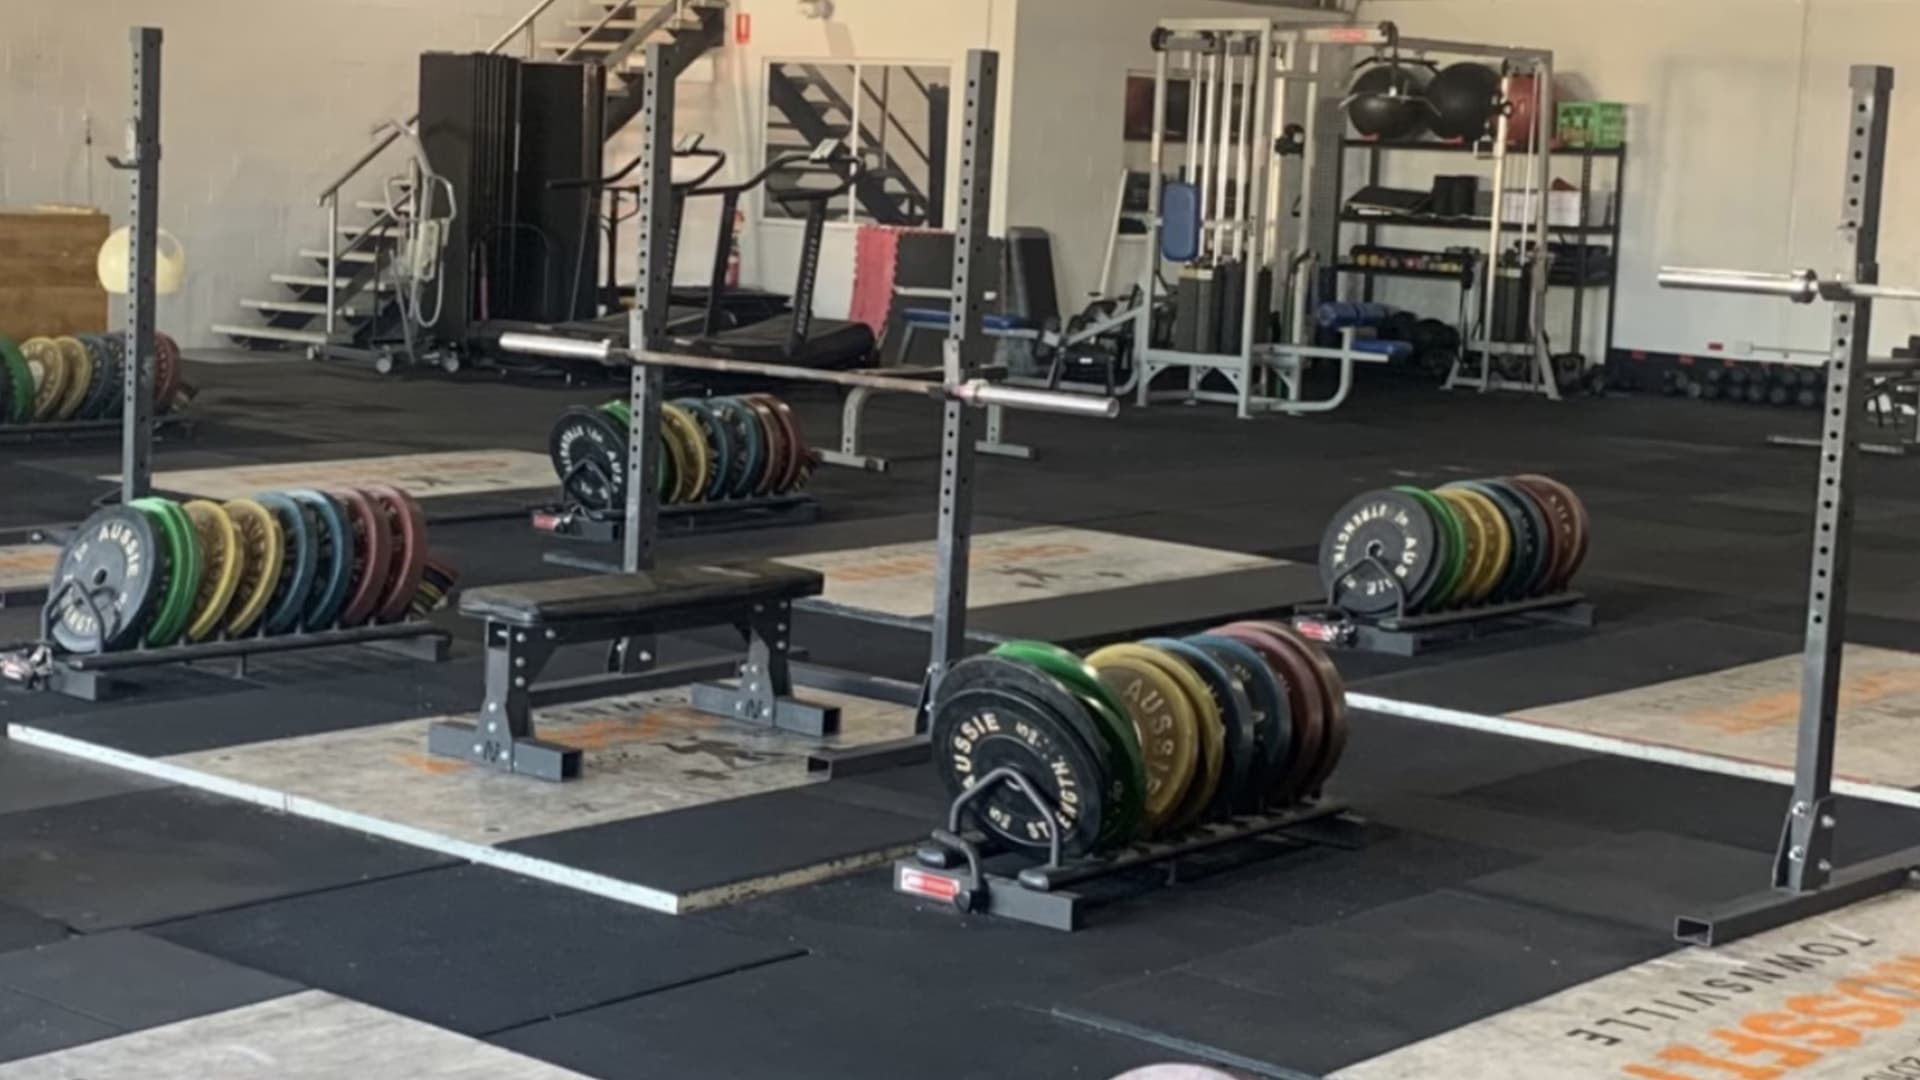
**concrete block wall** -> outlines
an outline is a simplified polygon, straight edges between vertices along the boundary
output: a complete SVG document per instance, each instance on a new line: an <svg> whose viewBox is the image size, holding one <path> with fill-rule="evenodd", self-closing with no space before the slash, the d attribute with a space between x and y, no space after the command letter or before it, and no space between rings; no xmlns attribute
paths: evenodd
<svg viewBox="0 0 1920 1080"><path fill-rule="evenodd" d="M315 195L370 143L370 128L382 117L404 117L414 111L418 52L485 48L533 5L532 0L27 0L7 0L0 42L0 206L24 206L52 202L97 204L124 225L128 186L103 158L121 150L131 100L130 27L159 24L166 33L163 74L162 225L181 239L190 257L187 287L160 303L160 326L188 346L219 344L207 326L240 317L239 298L268 295L267 273L314 270L296 259L297 248L320 246L326 229ZM549 15L552 21L577 16L586 6L579 0L560 0ZM377 197L378 168L349 197ZM557 26L540 34L550 39L563 33Z"/></svg>

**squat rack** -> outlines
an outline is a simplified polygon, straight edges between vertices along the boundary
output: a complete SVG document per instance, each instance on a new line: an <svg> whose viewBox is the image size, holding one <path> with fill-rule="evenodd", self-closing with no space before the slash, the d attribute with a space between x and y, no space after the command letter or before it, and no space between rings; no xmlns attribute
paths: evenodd
<svg viewBox="0 0 1920 1080"><path fill-rule="evenodd" d="M969 557L973 528L974 468L984 409L1003 408L1097 418L1117 417L1119 403L1111 398L998 384L981 377L990 365L993 342L982 328L991 267L987 243L998 81L998 53L975 49L968 54L951 295L954 317L950 322L939 381L687 355L664 350L671 269L670 173L676 75L692 55L677 43L650 43L640 123L642 184L637 219L638 267L628 346L528 333L503 334L498 347L505 352L631 365L626 498L621 570L632 575L654 568L661 510L654 475L663 401L663 372L667 367L759 376L934 398L943 407L934 604L926 681L916 686L797 664L795 682L822 688L853 690L917 706L913 737L822 757L828 768L845 768L855 760L868 769L926 758L926 689L965 653ZM622 653L649 664L658 653L650 641L630 641Z"/></svg>
<svg viewBox="0 0 1920 1080"><path fill-rule="evenodd" d="M1682 915L1675 924L1681 941L1715 946L1913 884L1920 876L1920 847L1905 849L1840 870L1831 862L1838 817L1833 781L1861 429L1870 374L1884 370L1920 370L1920 360L1874 361L1869 358L1875 301L1920 302L1920 289L1880 284L1878 254L1893 68L1861 65L1851 67L1847 154L1843 167L1841 231L1850 255L1844 273L1827 279L1806 268L1782 274L1723 269L1664 267L1658 277L1663 287L1779 297L1803 304L1819 301L1834 304L1816 505L1794 783L1768 890L1700 916Z"/></svg>

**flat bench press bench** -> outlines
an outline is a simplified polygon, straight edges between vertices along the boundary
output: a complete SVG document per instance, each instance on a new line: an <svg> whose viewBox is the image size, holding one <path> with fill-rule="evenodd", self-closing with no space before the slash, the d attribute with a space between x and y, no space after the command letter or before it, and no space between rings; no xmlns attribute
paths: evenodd
<svg viewBox="0 0 1920 1080"><path fill-rule="evenodd" d="M734 667L738 686L700 682L692 687L692 706L700 711L813 736L834 735L840 723L839 708L793 699L788 642L793 600L823 593L823 574L766 560L667 566L645 573L596 575L471 589L461 594L460 613L485 621L485 701L476 723L441 721L429 731L429 752L548 780L574 779L580 772L581 750L539 739L532 716L536 707L678 684L715 674L712 662L653 667L652 644L634 644L657 634L722 625L734 625L745 641L747 656ZM591 642L611 642L607 674L540 684L540 674L559 646Z"/></svg>

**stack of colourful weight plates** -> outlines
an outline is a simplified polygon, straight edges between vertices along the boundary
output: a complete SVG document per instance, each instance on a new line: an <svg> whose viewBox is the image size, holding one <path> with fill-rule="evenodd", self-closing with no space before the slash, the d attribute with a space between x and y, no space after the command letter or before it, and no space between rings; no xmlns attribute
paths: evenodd
<svg viewBox="0 0 1920 1080"><path fill-rule="evenodd" d="M1203 634L1108 646L1083 659L1046 643L1015 641L957 664L941 679L931 704L934 759L949 792L956 797L998 776L969 806L972 824L1007 845L1044 851L1057 835L1064 856L1076 857L1144 840L1172 838L1197 827L1292 806L1317 795L1339 760L1345 743L1345 687L1325 653L1281 623L1230 624Z"/></svg>
<svg viewBox="0 0 1920 1080"><path fill-rule="evenodd" d="M1368 492L1349 502L1335 517L1322 540L1319 563L1331 602L1351 614L1364 617L1447 612L1565 594L1584 560L1590 540L1589 516L1573 489L1545 475L1524 475L1455 482L1434 490L1405 486Z"/></svg>
<svg viewBox="0 0 1920 1080"><path fill-rule="evenodd" d="M803 488L817 460L790 405L770 394L675 400L662 404L659 464L656 471L659 499L665 505L700 505L790 494ZM596 407L578 406L567 409L550 433L550 456L568 501L578 509L611 513L624 504L631 411L626 400L615 400Z"/></svg>
<svg viewBox="0 0 1920 1080"><path fill-rule="evenodd" d="M101 420L119 416L123 402L121 388L125 359L124 336L108 334L85 334L77 336L35 337L19 342L0 335L0 425L43 424L74 420ZM177 344L165 334L156 334L154 350L156 414L165 414L171 410L180 392L180 356Z"/></svg>
<svg viewBox="0 0 1920 1080"><path fill-rule="evenodd" d="M436 588L433 606L445 600L457 577L444 564L431 569L425 514L412 496L394 487L272 492L223 502L148 498L98 512L86 521L61 553L47 603L51 641L66 652L89 653L344 628L411 619L425 590Z"/></svg>

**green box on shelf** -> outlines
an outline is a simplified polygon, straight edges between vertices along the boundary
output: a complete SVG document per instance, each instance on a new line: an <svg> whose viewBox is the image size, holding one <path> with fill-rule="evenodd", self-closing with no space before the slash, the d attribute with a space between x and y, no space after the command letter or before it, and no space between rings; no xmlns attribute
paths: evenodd
<svg viewBox="0 0 1920 1080"><path fill-rule="evenodd" d="M1587 101L1583 102L1562 102L1558 104L1557 127L1560 142L1569 147L1590 146L1603 149L1617 148L1624 145L1627 121L1627 108L1623 103Z"/></svg>

